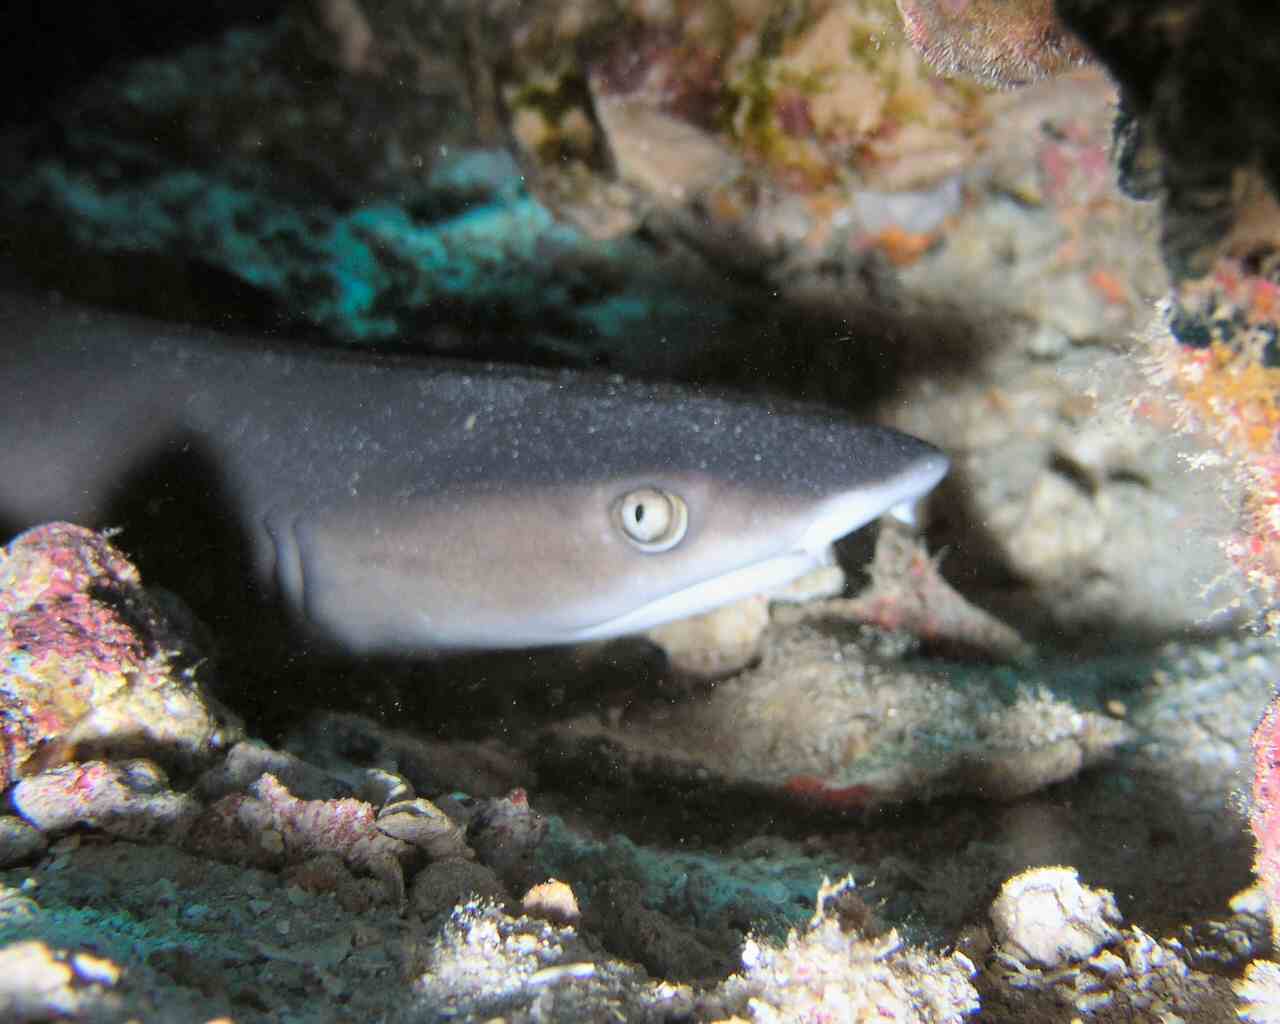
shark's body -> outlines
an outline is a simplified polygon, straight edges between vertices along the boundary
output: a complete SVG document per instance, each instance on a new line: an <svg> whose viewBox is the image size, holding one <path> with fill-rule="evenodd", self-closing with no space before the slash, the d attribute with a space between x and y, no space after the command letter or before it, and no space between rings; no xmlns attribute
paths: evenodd
<svg viewBox="0 0 1280 1024"><path fill-rule="evenodd" d="M828 412L709 398L672 388L596 377L284 348L0 291L0 523L15 528L57 518L92 526L130 526L111 518L123 485L150 462L185 452L208 466L247 546L250 572L314 633L355 651L400 654L442 648L489 648L566 643L631 633L781 584L820 564L831 541L929 491L946 472L946 458L930 445L892 430L850 422Z"/></svg>

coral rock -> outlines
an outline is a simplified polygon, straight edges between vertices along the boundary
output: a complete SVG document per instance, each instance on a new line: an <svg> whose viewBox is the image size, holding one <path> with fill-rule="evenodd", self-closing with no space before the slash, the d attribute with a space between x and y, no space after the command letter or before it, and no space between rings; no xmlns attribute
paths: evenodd
<svg viewBox="0 0 1280 1024"><path fill-rule="evenodd" d="M478 899L504 904L510 900L510 895L493 870L483 865L463 860L448 860L431 864L424 868L414 877L409 894L408 909L426 921L430 921L438 915L447 913L464 901Z"/></svg>
<svg viewBox="0 0 1280 1024"><path fill-rule="evenodd" d="M1005 883L991 908L991 915L998 941L1005 951L1023 962L1051 968L1086 959L1121 937L1116 927L1122 920L1111 893L1105 890L1094 890L1081 885L1076 869L1067 867L1040 867L1019 874Z"/></svg>
<svg viewBox="0 0 1280 1024"><path fill-rule="evenodd" d="M175 633L157 604L144 593L137 570L102 535L64 522L30 529L13 540L0 559L0 790L22 775L74 760L144 756L189 769L209 760L239 738L240 728L204 694L192 671L182 668L196 657L185 639Z"/></svg>
<svg viewBox="0 0 1280 1024"><path fill-rule="evenodd" d="M21 780L11 793L11 802L24 819L43 832L63 832L78 826L88 826L123 838L142 839L181 834L198 813L198 804L190 796L170 791L165 773L151 762L139 759L115 764L92 762L65 766Z"/></svg>
<svg viewBox="0 0 1280 1024"><path fill-rule="evenodd" d="M1280 700L1276 700L1267 709L1253 734L1254 769L1250 822L1257 844L1255 870L1260 878L1270 906L1274 930L1280 919Z"/></svg>
<svg viewBox="0 0 1280 1024"><path fill-rule="evenodd" d="M533 881L537 874L532 862L533 854L545 835L548 827L546 818L532 809L525 790L517 788L504 797L487 800L468 825L467 838L482 862L494 869L502 879L518 891Z"/></svg>
<svg viewBox="0 0 1280 1024"><path fill-rule="evenodd" d="M969 980L975 967L961 952L942 957L924 950L905 947L895 931L874 937L842 929L836 917L827 915L825 901L853 883L848 879L819 891L817 912L807 930L793 931L782 949L752 939L747 942L742 955L743 971L725 982L718 994L739 1018L761 1024L788 1022L855 1024L862 1021L887 1020L925 1024L955 1024L979 1010L978 994Z"/></svg>
<svg viewBox="0 0 1280 1024"><path fill-rule="evenodd" d="M9 867L33 859L46 849L47 841L40 831L20 818L6 815L0 817L0 868Z"/></svg>
<svg viewBox="0 0 1280 1024"><path fill-rule="evenodd" d="M897 0L911 41L935 69L944 74L967 76L989 85L1011 86L1024 84L1088 62L1089 51L1056 19L1051 0Z"/></svg>
<svg viewBox="0 0 1280 1024"><path fill-rule="evenodd" d="M265 774L252 786L252 795L233 795L223 798L206 810L193 825L187 843L194 851L224 859L277 868L327 854L338 856L350 867L382 881L398 903L404 902L403 865L412 861L417 853L412 845L383 832L377 825L374 809L368 804L352 799L317 801L298 800L270 774Z"/></svg>
<svg viewBox="0 0 1280 1024"><path fill-rule="evenodd" d="M580 917L580 910L572 888L567 884L554 879L550 879L529 889L522 898L522 908L526 914L562 925L575 925Z"/></svg>
<svg viewBox="0 0 1280 1024"><path fill-rule="evenodd" d="M84 953L69 956L38 941L17 942L0 951L0 1018L18 1024L73 1017L77 1019L114 1019L119 1009L118 1001L107 990L115 985L120 975L119 967L109 961Z"/></svg>

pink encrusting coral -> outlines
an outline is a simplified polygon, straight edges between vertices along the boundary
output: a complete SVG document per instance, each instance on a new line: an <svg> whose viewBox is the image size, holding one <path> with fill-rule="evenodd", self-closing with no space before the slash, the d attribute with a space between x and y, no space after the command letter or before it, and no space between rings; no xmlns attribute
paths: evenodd
<svg viewBox="0 0 1280 1024"><path fill-rule="evenodd" d="M22 776L80 758L147 755L188 767L198 766L238 738L238 727L208 700L193 674L179 670L177 656L188 645L144 591L136 568L101 534L67 523L51 523L20 534L0 556L0 789Z"/></svg>
<svg viewBox="0 0 1280 1024"><path fill-rule="evenodd" d="M1246 498L1243 517L1226 550L1265 602L1270 630L1280 634L1280 479L1280 372L1275 342L1280 328L1280 287L1240 259L1224 258L1217 263L1213 273L1203 278L1179 283L1169 304L1168 315L1150 332L1148 365L1154 382L1172 396L1173 410L1182 421L1209 434L1235 467Z"/></svg>
<svg viewBox="0 0 1280 1024"><path fill-rule="evenodd" d="M1255 870L1263 885L1270 906L1274 932L1276 922L1280 920L1280 698L1276 698L1268 707L1253 734L1254 771L1250 815L1250 824L1256 840Z"/></svg>
<svg viewBox="0 0 1280 1024"><path fill-rule="evenodd" d="M238 793L222 798L204 811L194 823L186 841L191 850L216 858L272 868L304 863L323 856L337 856L348 866L382 881L398 904L403 902L405 890L403 866L415 857L413 845L383 832L378 826L376 808L357 799L319 800L298 800L268 772L250 787L250 794Z"/></svg>

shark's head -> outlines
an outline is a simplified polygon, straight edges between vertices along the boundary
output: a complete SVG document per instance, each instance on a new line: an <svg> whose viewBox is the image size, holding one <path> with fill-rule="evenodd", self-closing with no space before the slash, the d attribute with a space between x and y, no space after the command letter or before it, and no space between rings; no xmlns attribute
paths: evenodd
<svg viewBox="0 0 1280 1024"><path fill-rule="evenodd" d="M563 644L635 633L785 584L824 562L830 543L886 513L903 515L946 474L948 461L935 447L897 431L804 412L686 397L677 405L616 396L611 408L575 421L575 406L559 408L555 420L530 420L530 409L521 410L522 433L499 421L488 425L491 436L470 436L450 464L469 468L418 493L311 509L292 520L281 564L286 593L312 626L356 651L399 653L442 648L496 648Z"/></svg>

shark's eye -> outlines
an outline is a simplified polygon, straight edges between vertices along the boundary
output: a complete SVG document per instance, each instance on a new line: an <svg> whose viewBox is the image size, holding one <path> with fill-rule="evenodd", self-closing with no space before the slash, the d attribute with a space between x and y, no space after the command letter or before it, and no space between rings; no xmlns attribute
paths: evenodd
<svg viewBox="0 0 1280 1024"><path fill-rule="evenodd" d="M687 508L683 500L675 493L652 487L645 487L628 492L616 504L616 513L623 533L633 545L646 552L659 552L667 550L678 544L685 534L688 522Z"/></svg>

